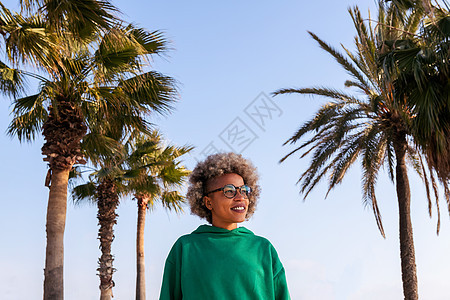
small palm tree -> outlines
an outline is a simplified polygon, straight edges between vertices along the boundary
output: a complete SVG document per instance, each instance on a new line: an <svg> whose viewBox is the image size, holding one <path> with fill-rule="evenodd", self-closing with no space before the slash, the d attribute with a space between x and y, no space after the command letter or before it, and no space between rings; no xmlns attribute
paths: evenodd
<svg viewBox="0 0 450 300"><path fill-rule="evenodd" d="M350 94L330 88L320 87L316 88L284 89L276 91L274 95L296 93L323 96L333 99L321 107L311 120L305 122L285 144L296 144L306 136L310 137L285 156L281 161L302 150L302 157L312 154L311 164L298 181L306 198L322 179L328 178L328 192L341 183L347 171L359 158L363 171L362 180L364 201L372 207L379 230L384 237L384 231L375 193L375 187L381 166L386 167L391 180L395 181L399 208L400 250L404 297L408 300L418 300L416 268L413 237L413 231L410 214L410 190L406 162L410 162L422 177L429 191L429 183L422 153L417 150L415 141L414 116L408 102L395 99L393 91L395 87L378 63L385 41L416 30L420 16L411 16L406 22L402 22L393 8L380 2L378 14L378 24L375 30L371 24L367 27L357 7L349 10L357 32L355 39L357 52L353 53L344 48L349 60L314 34L310 33L323 49L333 56L342 67L351 75L352 79L345 82L346 86L355 88L366 97L361 99ZM427 192L428 199L431 207L430 196Z"/></svg>
<svg viewBox="0 0 450 300"><path fill-rule="evenodd" d="M79 204L87 200L97 204L98 211L97 216L99 223L98 238L100 242L101 255L99 261L98 274L100 278L100 300L108 300L112 298L112 290L114 286L113 275L115 271L113 266L114 258L111 248L114 237L114 226L117 222L118 215L116 211L120 198L128 194L134 195L138 202L137 258L137 299L145 299L144 244L144 235L145 215L147 208L152 207L159 198L165 208L180 211L184 198L178 191L189 172L176 161L180 156L190 151L191 147L162 146L159 134L155 131L148 135L133 133L126 144L122 154L106 154L96 163L100 168L89 175L89 182L75 186L72 191L73 200Z"/></svg>
<svg viewBox="0 0 450 300"><path fill-rule="evenodd" d="M128 144L128 152L130 153L126 160L126 164L135 175L129 179L126 189L137 201L138 210L137 225L136 252L137 266L136 289L136 300L146 300L145 275L144 238L145 220L147 209L153 209L158 199L166 209L173 210L177 212L182 210L181 204L185 201L184 196L179 191L188 175L189 171L177 161L185 154L191 151L193 147L176 147L172 145L164 146L159 133L155 131L149 136L141 135L135 138L131 144Z"/></svg>
<svg viewBox="0 0 450 300"><path fill-rule="evenodd" d="M124 171L116 165L117 160L109 160L106 164L106 161L100 170L90 173L90 181L84 184L80 184L72 189L72 196L76 203L79 204L87 200L97 205L97 215L99 227L98 233L98 237L100 244L101 255L98 261L99 266L97 270L100 278L100 300L109 300L113 297L112 288L114 287L113 274L115 270L113 267L114 256L112 255L111 248L114 237L114 226L117 222L118 214L115 212L119 204L119 200L124 191L123 181Z"/></svg>

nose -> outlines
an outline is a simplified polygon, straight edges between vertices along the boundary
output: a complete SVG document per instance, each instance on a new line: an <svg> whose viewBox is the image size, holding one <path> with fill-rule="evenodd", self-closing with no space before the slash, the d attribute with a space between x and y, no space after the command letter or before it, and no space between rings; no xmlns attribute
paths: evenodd
<svg viewBox="0 0 450 300"><path fill-rule="evenodd" d="M240 189L237 189L236 192L236 196L235 194L234 200L239 200L246 199L241 193Z"/></svg>

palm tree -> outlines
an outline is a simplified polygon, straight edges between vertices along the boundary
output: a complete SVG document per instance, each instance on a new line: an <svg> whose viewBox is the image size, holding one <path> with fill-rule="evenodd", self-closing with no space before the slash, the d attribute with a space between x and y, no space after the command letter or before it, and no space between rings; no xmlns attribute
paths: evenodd
<svg viewBox="0 0 450 300"><path fill-rule="evenodd" d="M16 102L15 109L17 114L26 113L20 118L16 118L10 128L10 133L17 133L20 140L30 140L34 138L34 134L38 128L31 125L32 121L41 125L46 121L47 125L44 129L44 136L48 136L47 145L43 150L50 163L50 169L53 174L53 183L50 187L46 226L47 236L47 243L44 276L44 299L63 299L63 242L65 222L68 173L73 162L82 161L77 144L85 132L85 127L80 118L79 110L69 104L76 96L66 98L55 89L55 93L47 93L48 98L53 97L53 105L61 101L58 117L56 117L56 104L49 117L48 112L38 105L33 108L37 95L16 99L24 94L24 76L30 76L36 78L45 84L43 90L50 92L51 87L50 80L41 75L28 72L24 69L18 69L21 65L26 64L45 73L56 82L60 81L58 76L63 65L62 60L66 55L68 41L63 33L70 36L71 32L57 30L49 24L53 8L43 9L26 17L11 12L2 5L0 28L4 41L8 63L1 62L1 80L2 92L13 97ZM97 31L96 26L86 25L89 23L101 25L114 19L105 5L109 1L88 1L86 9L79 11L78 19L80 22L91 21L86 23L85 36L93 36ZM51 149L50 141L56 136L51 131L52 125L56 125L53 120L60 116L63 121L59 124L65 124L65 131L59 130L55 132L61 134L58 139L63 148L73 148L63 153L58 160ZM84 42L78 34L72 33L74 38L72 44ZM61 12L60 18L72 22L67 12ZM71 1L75 7L85 1ZM22 1L29 4L29 9L34 1ZM41 4L36 1L35 5ZM70 126L77 123L77 126Z"/></svg>
<svg viewBox="0 0 450 300"><path fill-rule="evenodd" d="M433 173L427 174L422 153L417 149L412 110L408 102L394 98L393 83L378 63L385 41L396 35L405 35L415 31L418 16L412 16L404 22L400 21L393 8L380 2L379 6L377 27L373 29L370 23L367 27L357 7L349 10L357 32L355 39L357 52L352 53L344 47L347 57L334 49L314 34L310 33L323 49L333 56L340 65L351 75L352 79L345 82L345 86L356 88L358 92L366 96L362 99L339 90L323 87L292 89L279 89L274 95L295 93L322 96L333 99L321 107L314 117L303 124L285 144L296 144L306 136L311 136L280 160L282 162L295 153L302 152L301 157L312 155L311 164L298 180L305 198L324 177L328 177L328 193L342 181L347 171L359 158L363 169L362 181L364 202L372 207L379 230L384 237L384 231L375 193L375 188L380 168L386 167L391 180L395 181L399 211L400 250L404 298L408 300L418 300L416 268L412 225L410 215L410 190L406 162L410 162L423 179L428 192L430 183L427 176L431 176L435 188ZM431 208L429 191L427 197ZM438 200L436 192L436 205Z"/></svg>
<svg viewBox="0 0 450 300"><path fill-rule="evenodd" d="M176 147L172 145L163 146L160 134L155 131L149 136L140 135L136 137L133 142L128 144L128 152L130 153L126 160L126 164L135 175L129 179L127 186L128 193L133 194L138 206L136 249L137 268L136 287L136 300L146 300L145 277L144 240L145 219L147 210L153 208L158 200L166 209L173 210L177 212L182 210L181 205L185 199L179 190L184 182L189 173L177 160L183 155L191 151L192 147Z"/></svg>
<svg viewBox="0 0 450 300"><path fill-rule="evenodd" d="M14 117L9 129L10 135L17 135L20 141L33 140L36 134L41 131L46 141L42 149L49 166L46 183L50 190L47 214L47 240L44 288L44 299L63 299L63 244L67 199L67 185L70 171L75 163L85 163L80 142L93 145L103 139L102 145L113 145L111 140L107 141L101 133L91 133L88 128L114 120L117 128L124 127L148 131L148 124L143 117L151 111L165 112L170 109L170 104L176 97L176 89L173 80L156 72L143 72L143 66L151 55L164 53L167 43L160 32L152 32L132 27L109 26L116 20L110 13L113 8L108 1L70 1L60 5L55 2L46 1L36 14L24 17L11 12L2 6L0 25L10 64L1 62L1 91L14 97ZM30 76L40 81L39 93L25 97L24 76ZM44 75L33 73L20 68L21 63L27 63L41 71ZM74 13L70 8L78 5L82 7ZM22 1L29 4L34 1Z"/></svg>
<svg viewBox="0 0 450 300"><path fill-rule="evenodd" d="M73 188L72 195L76 203L80 204L86 200L97 204L98 211L97 216L99 225L98 238L100 242L101 255L99 261L98 274L100 278L100 300L107 300L112 298L112 290L114 286L113 275L115 271L113 267L114 257L111 251L112 243L114 239L114 226L117 222L118 215L116 211L120 198L128 194L133 194L138 201L138 236L137 241L138 295L145 297L144 254L143 249L145 217L146 208L153 205L158 198L166 208L179 211L184 198L177 190L184 181L188 171L176 161L178 157L190 151L190 147L178 147L170 146L162 147L159 134L155 131L148 135L132 133L128 140L122 153L105 155L100 159L96 161L99 169L89 175L90 181ZM88 155L94 152L89 149Z"/></svg>
<svg viewBox="0 0 450 300"><path fill-rule="evenodd" d="M100 280L100 300L108 300L113 297L112 288L114 287L113 274L115 270L113 266L114 257L111 252L112 241L114 240L114 226L117 222L118 214L115 212L119 204L119 200L124 190L122 181L124 174L123 170L116 165L117 160L111 159L105 162L101 169L90 174L90 181L84 184L79 185L73 188L72 195L76 203L80 203L87 199L96 204L98 210L97 215L99 227L98 233L98 237L100 244L101 255L98 261L99 265L97 269Z"/></svg>
<svg viewBox="0 0 450 300"><path fill-rule="evenodd" d="M416 15L418 11L422 15L419 29L413 34L403 35L399 41L398 36L392 36L386 41L380 59L380 63L384 68L385 73L390 77L395 87L395 99L405 99L409 104L415 117L412 121L414 125L416 140L426 155L428 165L433 168L441 182L448 182L450 178L450 108L448 102L448 86L450 71L449 63L450 31L448 24L450 20L448 1L443 0L444 8L438 2L398 0L395 8L396 14L405 18Z"/></svg>

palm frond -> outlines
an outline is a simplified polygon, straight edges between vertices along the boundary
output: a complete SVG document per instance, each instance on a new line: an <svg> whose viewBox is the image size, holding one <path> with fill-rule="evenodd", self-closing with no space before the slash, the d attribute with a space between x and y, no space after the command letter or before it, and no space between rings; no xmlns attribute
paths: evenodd
<svg viewBox="0 0 450 300"><path fill-rule="evenodd" d="M15 100L13 110L14 113L18 115L26 113L35 109L39 106L43 106L43 103L45 95L43 93L39 93L39 94L32 95L21 98Z"/></svg>
<svg viewBox="0 0 450 300"><path fill-rule="evenodd" d="M344 56L337 51L332 47L319 38L318 36L313 33L308 31L308 32L312 37L315 40L319 43L320 47L326 51L335 58L336 61L353 77L358 81L364 84L365 80L365 79Z"/></svg>
<svg viewBox="0 0 450 300"><path fill-rule="evenodd" d="M127 80L121 82L121 86L124 93L129 99L133 100L135 104L141 106L150 110L150 111L162 114L166 113L172 109L172 105L177 98L178 95L175 81L171 77L165 76L157 72L152 71L138 75Z"/></svg>
<svg viewBox="0 0 450 300"><path fill-rule="evenodd" d="M94 34L100 31L111 27L120 20L115 15L119 10L107 0L97 1L93 0L73 1L45 0L47 1L42 1L42 7L39 8L46 13L46 18L56 32L67 30L73 34L77 38L81 40Z"/></svg>
<svg viewBox="0 0 450 300"><path fill-rule="evenodd" d="M43 104L42 94L37 94L35 95L22 98L16 100L13 110L14 112L14 116L8 128L8 134L12 136L17 136L20 142L35 140L37 134L41 132L42 125L47 119L48 113Z"/></svg>
<svg viewBox="0 0 450 300"><path fill-rule="evenodd" d="M313 96L322 96L330 98L335 99L341 100L349 103L362 104L359 100L350 94L344 93L335 89L323 87L316 87L312 88L305 88L297 89L293 88L285 89L280 89L272 93L275 96L285 94L293 94L291 93L305 94ZM344 105L341 102L337 105Z"/></svg>
<svg viewBox="0 0 450 300"><path fill-rule="evenodd" d="M180 194L179 192L175 191L171 191L167 192L164 192L161 197L161 201L164 207L170 210L173 210L178 213L183 212L183 208L182 205L185 201L185 197Z"/></svg>
<svg viewBox="0 0 450 300"><path fill-rule="evenodd" d="M86 182L88 183L78 185L73 188L71 193L72 197L73 200L76 205L80 205L83 203L87 202L93 204L96 202L95 193L96 187L95 183L91 182Z"/></svg>
<svg viewBox="0 0 450 300"><path fill-rule="evenodd" d="M25 78L20 70L8 67L4 62L0 61L0 91L12 98L16 98L25 91Z"/></svg>
<svg viewBox="0 0 450 300"><path fill-rule="evenodd" d="M361 139L360 132L348 138L346 143L344 147L337 154L334 159L330 164L332 168L329 180L329 187L326 196L327 197L329 193L337 184L341 183L346 173L350 167L356 160L361 150Z"/></svg>
<svg viewBox="0 0 450 300"><path fill-rule="evenodd" d="M164 33L158 30L150 32L142 28L137 28L131 25L127 28L129 31L130 35L136 43L142 46L145 51L142 53L149 54L156 54L160 55L165 53L168 49L168 42L164 36Z"/></svg>
<svg viewBox="0 0 450 300"><path fill-rule="evenodd" d="M437 225L437 234L439 234L440 228L440 215L439 198L439 194L436 180L433 174L433 171L429 165L429 169L431 181L431 186L432 186L435 197L435 200L438 218ZM450 210L449 211L450 213Z"/></svg>
<svg viewBox="0 0 450 300"><path fill-rule="evenodd" d="M25 17L10 11L3 6L0 15L0 31L4 32L5 49L9 59L16 64L30 62L37 67L45 69L50 72L56 69L59 61L58 55L59 45L55 42L53 37L48 34L46 24L42 16L37 14Z"/></svg>
<svg viewBox="0 0 450 300"><path fill-rule="evenodd" d="M140 66L137 61L138 58L141 53L139 48L138 48L127 38L122 30L117 29L113 29L104 35L94 55L94 62L97 68L96 75L97 80L106 82L114 80L123 73L131 72Z"/></svg>
<svg viewBox="0 0 450 300"><path fill-rule="evenodd" d="M81 146L85 154L91 161L95 166L99 166L103 161L108 160L116 160L123 156L123 146L116 140L105 135L92 131L85 135L82 141Z"/></svg>

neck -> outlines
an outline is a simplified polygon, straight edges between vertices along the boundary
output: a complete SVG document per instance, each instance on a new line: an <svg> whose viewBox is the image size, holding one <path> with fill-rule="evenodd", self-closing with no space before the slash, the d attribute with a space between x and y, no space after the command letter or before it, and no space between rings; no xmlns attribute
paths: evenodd
<svg viewBox="0 0 450 300"><path fill-rule="evenodd" d="M237 228L237 223L225 224L221 224L213 221L212 224L213 226L229 230L232 230Z"/></svg>

